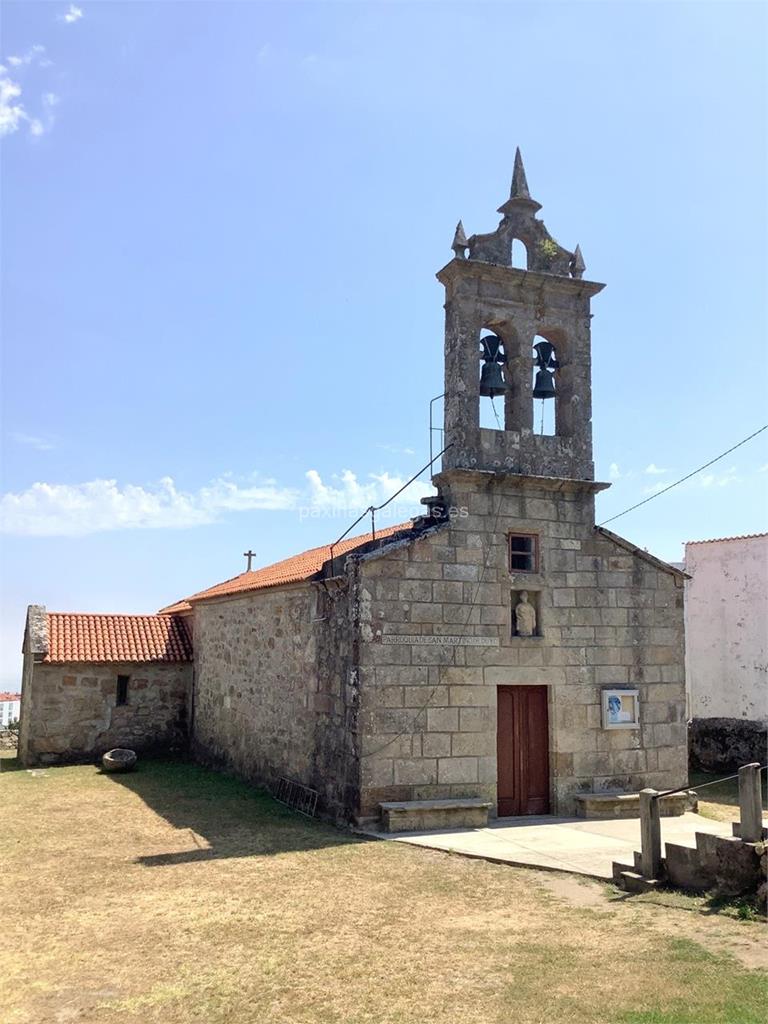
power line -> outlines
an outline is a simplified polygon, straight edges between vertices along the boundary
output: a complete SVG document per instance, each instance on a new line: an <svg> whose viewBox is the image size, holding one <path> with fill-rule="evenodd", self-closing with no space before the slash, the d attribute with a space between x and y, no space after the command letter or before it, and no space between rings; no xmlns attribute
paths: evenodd
<svg viewBox="0 0 768 1024"><path fill-rule="evenodd" d="M412 483L416 481L431 465L453 446L453 441L446 446L384 502L380 505L367 507L361 514L336 541L329 546L329 557L332 568L335 548L367 514L371 513L371 534L375 540L375 513L386 507L390 503Z"/></svg>
<svg viewBox="0 0 768 1024"><path fill-rule="evenodd" d="M644 505L686 481L731 453L764 431L768 429L768 423L730 448L688 474L634 505L596 525L602 527L615 520Z"/></svg>

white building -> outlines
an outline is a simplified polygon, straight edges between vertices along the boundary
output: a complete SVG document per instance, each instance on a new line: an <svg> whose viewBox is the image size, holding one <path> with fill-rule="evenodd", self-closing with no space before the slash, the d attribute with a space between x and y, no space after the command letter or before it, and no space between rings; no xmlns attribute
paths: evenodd
<svg viewBox="0 0 768 1024"><path fill-rule="evenodd" d="M714 770L755 760L765 763L765 738L768 719L768 533L686 543L684 568L691 578L686 582L686 670L691 728L691 752L695 762Z"/></svg>
<svg viewBox="0 0 768 1024"><path fill-rule="evenodd" d="M20 716L20 709L21 693L0 692L0 728L5 728L10 722L17 721Z"/></svg>

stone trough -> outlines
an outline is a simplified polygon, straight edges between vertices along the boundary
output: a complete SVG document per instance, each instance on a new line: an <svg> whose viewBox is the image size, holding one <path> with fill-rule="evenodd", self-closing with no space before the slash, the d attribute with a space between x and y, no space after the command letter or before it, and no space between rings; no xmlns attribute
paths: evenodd
<svg viewBox="0 0 768 1024"><path fill-rule="evenodd" d="M129 771L133 769L137 761L137 756L135 751L125 748L115 748L103 754L102 761L102 767L105 772L112 773L121 773Z"/></svg>

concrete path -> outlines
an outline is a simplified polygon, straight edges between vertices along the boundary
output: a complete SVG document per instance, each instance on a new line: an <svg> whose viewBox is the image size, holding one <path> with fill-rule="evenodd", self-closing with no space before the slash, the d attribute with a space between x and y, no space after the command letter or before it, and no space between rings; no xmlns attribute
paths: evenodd
<svg viewBox="0 0 768 1024"><path fill-rule="evenodd" d="M640 819L586 820L582 818L541 817L496 818L486 828L453 830L441 832L374 833L378 838L459 853L464 855L516 865L571 872L599 879L611 880L613 860L632 865L634 851L640 849ZM677 817L662 818L662 840L694 847L696 831L725 836L733 835L730 823L714 821L691 812Z"/></svg>

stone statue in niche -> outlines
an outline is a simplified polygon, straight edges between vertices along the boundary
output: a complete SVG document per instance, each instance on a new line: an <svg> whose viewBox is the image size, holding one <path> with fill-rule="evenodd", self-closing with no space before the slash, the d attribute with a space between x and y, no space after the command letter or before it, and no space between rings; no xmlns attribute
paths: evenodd
<svg viewBox="0 0 768 1024"><path fill-rule="evenodd" d="M519 601L515 608L516 635L521 636L532 636L536 635L536 610L528 601L528 591L521 591L519 595Z"/></svg>

